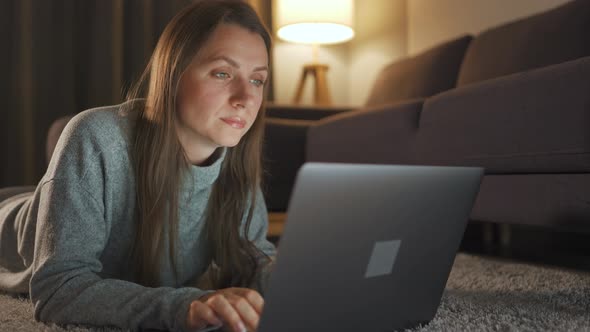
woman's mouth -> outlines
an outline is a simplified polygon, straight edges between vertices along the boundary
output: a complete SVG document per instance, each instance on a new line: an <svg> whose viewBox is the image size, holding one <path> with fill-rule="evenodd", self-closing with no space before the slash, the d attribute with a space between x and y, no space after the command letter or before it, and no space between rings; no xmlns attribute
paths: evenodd
<svg viewBox="0 0 590 332"><path fill-rule="evenodd" d="M232 127L238 129L242 129L245 127L246 123L247 122L239 117L235 116L236 117L231 117L221 118L222 122L223 121Z"/></svg>

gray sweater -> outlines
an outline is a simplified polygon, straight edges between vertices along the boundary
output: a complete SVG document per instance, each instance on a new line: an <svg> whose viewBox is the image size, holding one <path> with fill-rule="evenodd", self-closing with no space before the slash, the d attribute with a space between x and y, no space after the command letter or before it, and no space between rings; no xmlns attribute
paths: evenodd
<svg viewBox="0 0 590 332"><path fill-rule="evenodd" d="M135 114L117 105L85 111L73 118L62 133L47 172L33 193L18 195L0 203L0 267L0 289L14 292L29 293L35 308L35 319L47 322L128 328L183 330L190 302L205 294L205 290L193 287L196 281L207 269L210 259L203 227L203 213L209 198L212 186L218 175L225 152L208 167L191 166L190 172L184 179L179 197L179 237L176 251L178 281L174 277L166 254L161 268L161 287L149 288L133 282L129 255L132 243L135 219L135 182L130 155L130 143ZM268 225L266 205L259 189L254 215L248 236L268 256L275 256L275 247L265 239ZM252 288L261 288L267 276L266 272L258 276L259 283Z"/></svg>

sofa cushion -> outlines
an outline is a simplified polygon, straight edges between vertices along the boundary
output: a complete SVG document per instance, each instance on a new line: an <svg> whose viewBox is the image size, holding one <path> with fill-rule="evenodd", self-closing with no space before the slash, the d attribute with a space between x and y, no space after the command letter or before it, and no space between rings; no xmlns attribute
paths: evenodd
<svg viewBox="0 0 590 332"><path fill-rule="evenodd" d="M554 9L485 31L474 38L466 52L459 74L457 85L459 86L531 69L567 61L590 55L590 0L577 0L565 4Z"/></svg>
<svg viewBox="0 0 590 332"><path fill-rule="evenodd" d="M584 58L466 86L442 93L427 100L422 109L416 145L416 157L420 163L441 165L484 166L488 174L511 173L586 173L590 171L590 56Z"/></svg>
<svg viewBox="0 0 590 332"><path fill-rule="evenodd" d="M465 51L471 40L471 36L466 35L459 38L446 42L414 56L397 61L384 68L379 74L367 99L366 106L373 106L398 102L404 100L428 97L440 92L450 89L455 86L458 73Z"/></svg>

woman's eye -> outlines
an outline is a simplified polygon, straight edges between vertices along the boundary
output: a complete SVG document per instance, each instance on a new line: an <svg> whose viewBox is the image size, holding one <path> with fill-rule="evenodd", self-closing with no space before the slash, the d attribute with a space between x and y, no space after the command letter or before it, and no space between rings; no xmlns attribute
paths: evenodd
<svg viewBox="0 0 590 332"><path fill-rule="evenodd" d="M257 79L253 79L249 81L255 85L255 86L259 87L263 85L264 85L265 82L262 80Z"/></svg>
<svg viewBox="0 0 590 332"><path fill-rule="evenodd" d="M217 78L222 79L226 79L230 77L230 75L228 73L224 72L217 72L219 73L214 73L214 76Z"/></svg>

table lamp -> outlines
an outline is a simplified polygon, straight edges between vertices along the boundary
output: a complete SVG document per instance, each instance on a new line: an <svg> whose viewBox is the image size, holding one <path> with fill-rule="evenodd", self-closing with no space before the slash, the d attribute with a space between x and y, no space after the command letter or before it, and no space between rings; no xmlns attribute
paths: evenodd
<svg viewBox="0 0 590 332"><path fill-rule="evenodd" d="M306 78L309 74L315 79L314 102L320 105L330 105L331 101L326 79L326 73L329 66L318 61L320 44L333 44L345 42L354 37L354 32L352 28L354 5L354 0L277 0L277 23L278 29L277 34L280 39L291 42L308 44L312 44L312 62L304 65L303 72L300 79L293 102L300 104Z"/></svg>

